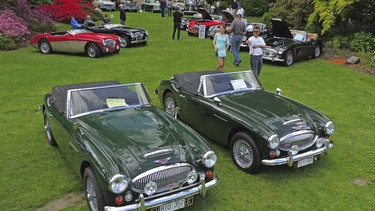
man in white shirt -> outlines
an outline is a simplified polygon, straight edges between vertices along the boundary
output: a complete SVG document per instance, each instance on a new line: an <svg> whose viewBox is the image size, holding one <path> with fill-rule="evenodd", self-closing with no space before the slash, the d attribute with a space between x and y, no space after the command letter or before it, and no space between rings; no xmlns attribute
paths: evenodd
<svg viewBox="0 0 375 211"><path fill-rule="evenodd" d="M259 37L260 31L260 27L257 25L256 24L253 28L253 36L249 38L246 42L249 46L250 61L251 65L251 69L259 76L262 68L263 63L262 54L263 56L263 51L262 49L267 47L262 37Z"/></svg>
<svg viewBox="0 0 375 211"><path fill-rule="evenodd" d="M239 15L241 19L244 17L244 10L240 5L238 6L237 15Z"/></svg>

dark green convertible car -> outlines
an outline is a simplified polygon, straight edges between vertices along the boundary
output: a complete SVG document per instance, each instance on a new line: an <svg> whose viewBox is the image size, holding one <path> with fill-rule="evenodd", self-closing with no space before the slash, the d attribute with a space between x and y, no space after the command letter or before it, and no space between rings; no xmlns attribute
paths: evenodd
<svg viewBox="0 0 375 211"><path fill-rule="evenodd" d="M52 94L46 94L44 98L44 104L39 107L43 111L45 131L49 145L58 146L68 162L83 180L89 210L175 210L189 206L193 204L193 197L198 194L205 196L207 190L217 185L218 180L213 174L213 169L217 159L216 155L202 138L193 130L152 104L145 88L141 83L127 84L121 84L117 82L95 82L52 87Z"/></svg>
<svg viewBox="0 0 375 211"><path fill-rule="evenodd" d="M252 71L246 71L223 73L215 71L196 72L177 74L170 80L163 80L156 90L166 112L179 118L190 126L211 139L229 147L233 161L242 170L249 173L254 173L258 171L261 164L271 166L286 164L291 167L301 167L312 163L318 159L320 155L328 152L333 146L330 136L334 131L334 124L329 118L305 105L278 94L265 91Z"/></svg>

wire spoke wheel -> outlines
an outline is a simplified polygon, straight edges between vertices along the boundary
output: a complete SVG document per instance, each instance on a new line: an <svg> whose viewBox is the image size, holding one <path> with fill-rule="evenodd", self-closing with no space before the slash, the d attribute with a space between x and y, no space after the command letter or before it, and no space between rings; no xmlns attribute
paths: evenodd
<svg viewBox="0 0 375 211"><path fill-rule="evenodd" d="M242 131L237 133L231 138L231 140L230 147L232 159L235 164L239 168L243 171L249 173L255 173L259 170L262 158L261 153L256 143L248 132Z"/></svg>
<svg viewBox="0 0 375 211"><path fill-rule="evenodd" d="M314 54L314 58L316 58L320 56L321 52L321 50L319 46L315 48Z"/></svg>
<svg viewBox="0 0 375 211"><path fill-rule="evenodd" d="M252 165L253 161L253 151L250 146L245 140L241 139L239 139L234 143L233 150L233 155L235 160L241 168L248 168Z"/></svg>
<svg viewBox="0 0 375 211"><path fill-rule="evenodd" d="M39 45L39 49L41 53L46 54L52 53L51 52L52 50L50 45L48 41L47 40L44 40L40 41Z"/></svg>
<svg viewBox="0 0 375 211"><path fill-rule="evenodd" d="M169 92L165 95L164 102L164 111L173 116L175 115L175 113L177 105L173 95L171 92Z"/></svg>
<svg viewBox="0 0 375 211"><path fill-rule="evenodd" d="M97 211L98 209L98 204L95 190L94 185L91 178L89 177L86 181L86 195L89 207L91 208L91 210Z"/></svg>

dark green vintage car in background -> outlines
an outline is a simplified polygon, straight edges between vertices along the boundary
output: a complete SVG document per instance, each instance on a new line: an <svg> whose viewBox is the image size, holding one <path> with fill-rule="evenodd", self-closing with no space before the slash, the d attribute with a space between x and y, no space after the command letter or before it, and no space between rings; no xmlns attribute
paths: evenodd
<svg viewBox="0 0 375 211"><path fill-rule="evenodd" d="M312 163L319 158L321 154L327 153L333 146L330 136L334 131L334 125L332 121L322 114L300 103L276 93L265 91L252 71L222 73L215 71L196 72L177 74L170 80L163 80L155 91L163 104L166 112L177 117L207 137L224 145L229 146L232 158L235 164L242 170L249 173L254 173L258 171L261 164L271 166L286 164L290 167L301 167Z"/></svg>
<svg viewBox="0 0 375 211"><path fill-rule="evenodd" d="M149 96L142 83L128 84L121 84L117 82L95 82L52 87L52 94L46 94L44 98L44 104L39 107L43 111L45 131L49 145L58 146L67 161L83 180L89 210L175 210L189 206L193 204L193 197L198 194L205 196L207 190L217 185L218 180L213 174L213 169L217 159L216 155L203 139L193 130L152 104Z"/></svg>

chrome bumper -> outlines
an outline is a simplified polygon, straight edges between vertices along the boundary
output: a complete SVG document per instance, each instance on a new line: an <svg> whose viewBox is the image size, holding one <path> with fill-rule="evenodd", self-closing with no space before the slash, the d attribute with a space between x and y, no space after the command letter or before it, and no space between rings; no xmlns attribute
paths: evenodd
<svg viewBox="0 0 375 211"><path fill-rule="evenodd" d="M271 61L284 62L284 59L280 59L277 57L271 57L263 56L263 59Z"/></svg>
<svg viewBox="0 0 375 211"><path fill-rule="evenodd" d="M147 198L144 198L143 194L140 194L138 201L140 201L136 204L133 204L121 207L113 207L107 206L106 205L105 210L110 211L130 211L135 210L140 211L144 211L151 208L159 206L168 202L169 202L183 198L199 194L203 196L203 198L206 194L206 191L211 188L216 186L218 184L219 180L218 178L214 178L213 180L207 183L206 184L204 180L202 180L200 185L186 189L176 193L162 197L153 199L147 200Z"/></svg>
<svg viewBox="0 0 375 211"><path fill-rule="evenodd" d="M149 41L146 39L142 39L144 40L133 40L132 39L131 44L134 44L137 43L135 44L142 43Z"/></svg>
<svg viewBox="0 0 375 211"><path fill-rule="evenodd" d="M329 143L327 143L321 148L313 150L303 153L295 155L294 156L290 153L291 154L287 157L274 159L268 160L262 160L262 164L264 165L271 166L282 165L286 164L290 167L292 167L294 162L305 159L306 158L313 157L324 153L325 154L327 155L329 150L334 147L332 142Z"/></svg>

